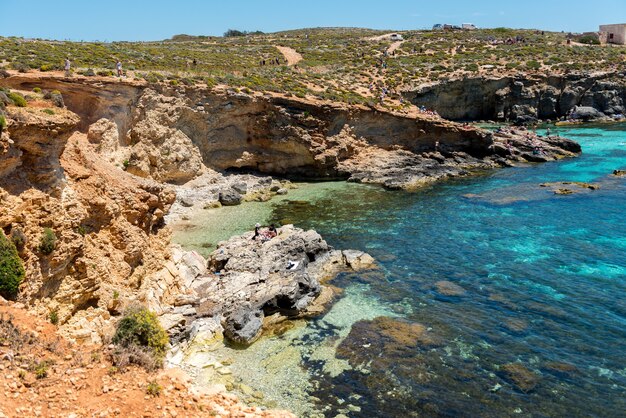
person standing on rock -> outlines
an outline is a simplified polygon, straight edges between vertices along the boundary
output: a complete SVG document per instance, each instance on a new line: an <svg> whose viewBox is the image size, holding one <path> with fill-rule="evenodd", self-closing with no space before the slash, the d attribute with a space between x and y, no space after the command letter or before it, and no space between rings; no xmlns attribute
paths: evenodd
<svg viewBox="0 0 626 418"><path fill-rule="evenodd" d="M122 65L121 61L118 60L116 64L117 74L118 77L122 77L123 72L122 71Z"/></svg>
<svg viewBox="0 0 626 418"><path fill-rule="evenodd" d="M71 63L69 59L69 57L66 57L64 64L65 76L68 77L70 76Z"/></svg>

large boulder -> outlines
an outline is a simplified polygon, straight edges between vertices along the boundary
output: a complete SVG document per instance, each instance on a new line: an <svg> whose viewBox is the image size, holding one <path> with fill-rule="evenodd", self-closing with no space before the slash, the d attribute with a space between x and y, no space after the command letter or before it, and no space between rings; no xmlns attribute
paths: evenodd
<svg viewBox="0 0 626 418"><path fill-rule="evenodd" d="M587 121L602 119L607 118L604 114L598 110L592 107L586 106L578 106L572 111L571 116L572 119Z"/></svg>
<svg viewBox="0 0 626 418"><path fill-rule="evenodd" d="M219 201L222 205L227 206L233 206L241 204L242 197L240 193L234 189L225 189L219 192Z"/></svg>
<svg viewBox="0 0 626 418"><path fill-rule="evenodd" d="M262 310L258 309L248 309L242 307L226 317L222 323L224 330L224 336L235 343L244 344L249 344L255 341L260 336L263 323L264 314Z"/></svg>

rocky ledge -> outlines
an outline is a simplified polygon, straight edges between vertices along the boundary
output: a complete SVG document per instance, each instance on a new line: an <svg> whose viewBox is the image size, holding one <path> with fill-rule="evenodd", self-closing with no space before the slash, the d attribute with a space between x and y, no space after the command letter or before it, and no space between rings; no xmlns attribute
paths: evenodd
<svg viewBox="0 0 626 418"><path fill-rule="evenodd" d="M175 250L171 270L177 270L183 282L180 286L181 292L169 306L159 306L161 322L176 341L193 338L199 333L223 334L231 342L247 345L259 338L263 331L289 318L300 318L320 314L333 298L333 290L321 285L341 271L353 271L375 267L373 257L359 251L343 251L333 250L316 231L307 231L288 225L278 229L278 236L264 242L252 239L255 233L250 232L220 243L207 261L197 253ZM154 295L153 300L162 299L161 295Z"/></svg>
<svg viewBox="0 0 626 418"><path fill-rule="evenodd" d="M486 139L487 144L481 153L473 155L467 152L456 150L443 142L431 151L416 153L399 149L387 151L383 150L365 151L360 154L358 159L347 160L339 165L346 171L351 173L349 181L380 184L386 188L411 190L447 178L466 176L479 171L515 165L521 163L544 162L577 156L581 151L580 145L572 140L557 136L541 136L522 127L502 127Z"/></svg>

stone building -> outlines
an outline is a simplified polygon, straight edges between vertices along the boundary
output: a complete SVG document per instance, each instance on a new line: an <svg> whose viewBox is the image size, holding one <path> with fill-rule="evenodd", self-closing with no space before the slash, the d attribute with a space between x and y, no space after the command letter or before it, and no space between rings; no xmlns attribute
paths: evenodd
<svg viewBox="0 0 626 418"><path fill-rule="evenodd" d="M602 43L610 43L622 45L626 45L626 24L612 24L608 25L600 25L600 37Z"/></svg>

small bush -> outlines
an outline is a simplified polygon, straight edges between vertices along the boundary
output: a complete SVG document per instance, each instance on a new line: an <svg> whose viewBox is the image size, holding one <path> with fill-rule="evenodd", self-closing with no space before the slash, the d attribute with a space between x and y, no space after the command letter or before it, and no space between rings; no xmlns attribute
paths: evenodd
<svg viewBox="0 0 626 418"><path fill-rule="evenodd" d="M45 228L42 234L39 247L39 251L46 255L50 254L55 250L57 238L53 230L49 228Z"/></svg>
<svg viewBox="0 0 626 418"><path fill-rule="evenodd" d="M25 275L24 267L13 242L8 239L3 232L0 232L0 295L8 299L12 299L16 297L18 292L19 286Z"/></svg>
<svg viewBox="0 0 626 418"><path fill-rule="evenodd" d="M39 87L35 87L34 89L33 87L33 92L36 93L41 93L42 91L43 90Z"/></svg>
<svg viewBox="0 0 626 418"><path fill-rule="evenodd" d="M14 104L15 105L19 107L26 107L27 103L24 97L18 93L13 92L9 92L7 96Z"/></svg>
<svg viewBox="0 0 626 418"><path fill-rule="evenodd" d="M15 246L18 251L21 251L25 246L27 239L25 235L21 229L17 228L12 228L10 236L11 240Z"/></svg>
<svg viewBox="0 0 626 418"><path fill-rule="evenodd" d="M4 115L0 114L0 133L6 128L7 124L6 119Z"/></svg>
<svg viewBox="0 0 626 418"><path fill-rule="evenodd" d="M162 388L155 379L147 384L146 392L149 396L156 397L160 396L162 389Z"/></svg>
<svg viewBox="0 0 626 418"><path fill-rule="evenodd" d="M160 367L166 351L166 347L168 343L168 335L161 326L155 314L144 307L138 306L133 306L127 310L123 317L119 322L114 336L112 342L118 346L118 350L114 353L114 362L119 366L123 367L127 364L134 363L145 367L151 369Z"/></svg>
<svg viewBox="0 0 626 418"><path fill-rule="evenodd" d="M54 115L55 113L52 109L46 108L47 109L43 109L42 112L49 115Z"/></svg>
<svg viewBox="0 0 626 418"><path fill-rule="evenodd" d="M541 68L541 64L537 61L535 60L531 60L526 63L527 70L528 69L533 70L537 70Z"/></svg>
<svg viewBox="0 0 626 418"><path fill-rule="evenodd" d="M48 375L48 370L49 366L47 362L45 360L34 365L33 369L33 373L34 373L36 378L38 379L42 379L47 377Z"/></svg>
<svg viewBox="0 0 626 418"><path fill-rule="evenodd" d="M592 45L600 45L600 41L597 36L589 35L584 35L586 36L581 36L578 40L578 42L585 44Z"/></svg>
<svg viewBox="0 0 626 418"><path fill-rule="evenodd" d="M58 325L59 321L58 311L56 310L50 311L49 318L50 322L54 325Z"/></svg>
<svg viewBox="0 0 626 418"><path fill-rule="evenodd" d="M40 71L45 72L54 70L56 68L53 65L49 64L44 64L40 66Z"/></svg>
<svg viewBox="0 0 626 418"><path fill-rule="evenodd" d="M11 62L11 67L21 73L25 73L29 71L30 70L30 66L24 63L20 62L13 62L12 64Z"/></svg>

